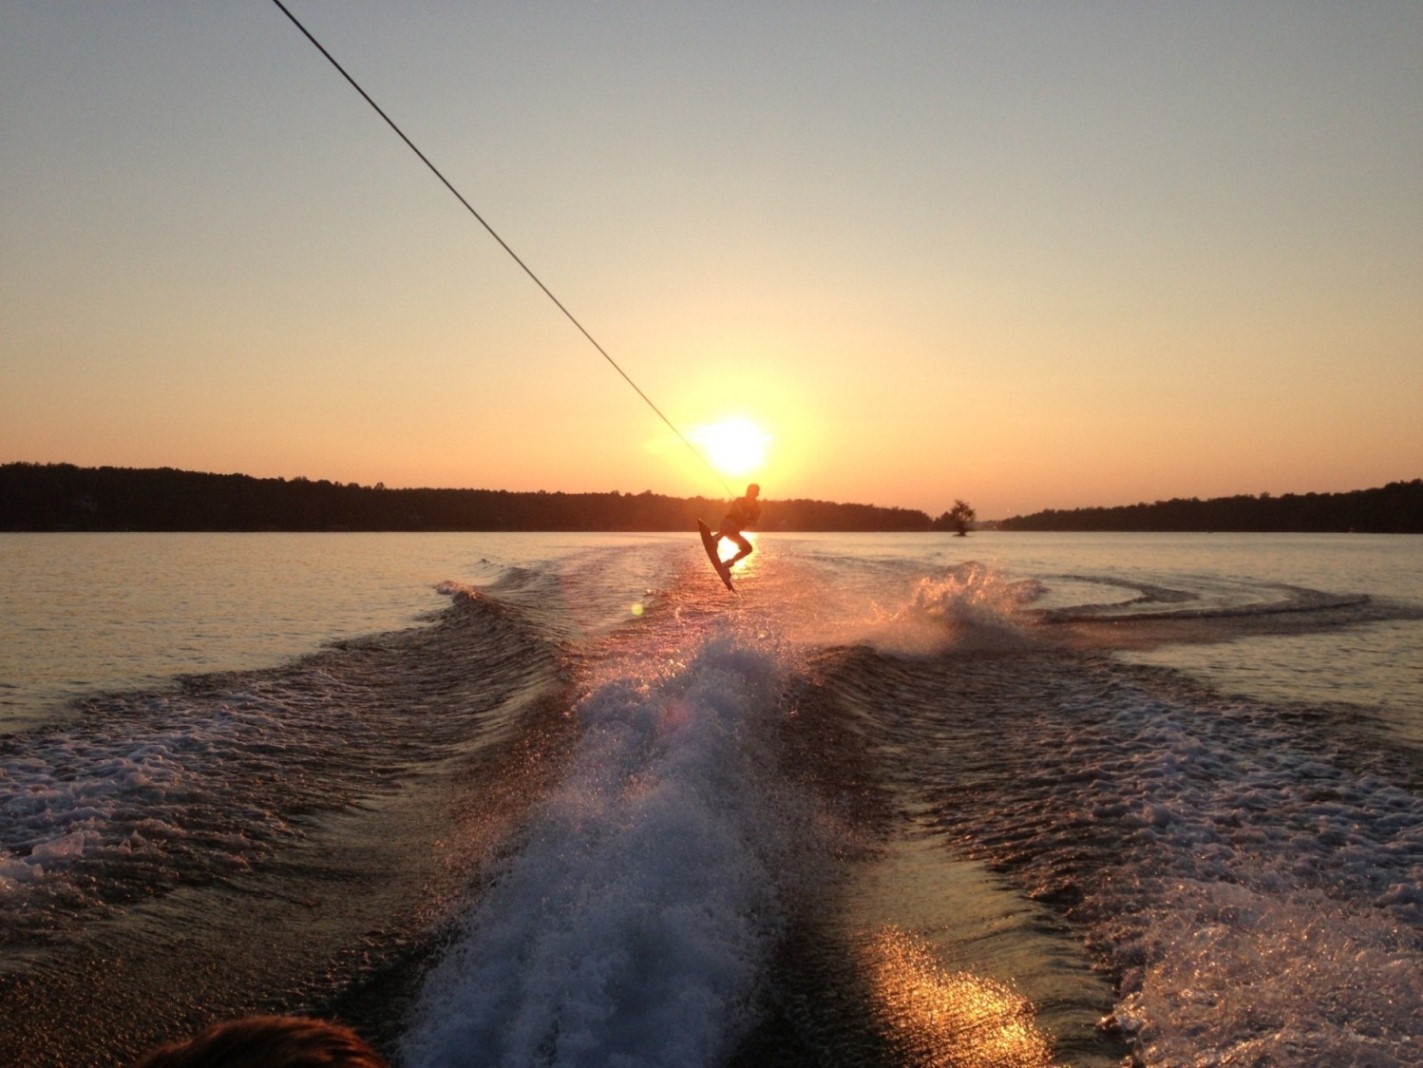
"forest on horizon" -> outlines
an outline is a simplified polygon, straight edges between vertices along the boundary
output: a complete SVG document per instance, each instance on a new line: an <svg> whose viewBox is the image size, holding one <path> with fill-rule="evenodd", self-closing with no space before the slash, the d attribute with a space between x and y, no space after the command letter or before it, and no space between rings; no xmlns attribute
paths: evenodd
<svg viewBox="0 0 1423 1068"><path fill-rule="evenodd" d="M1273 496L1267 493L1207 499L1176 499L1123 506L1044 511L997 522L998 529L1017 531L1074 531L1334 533L1423 533L1423 479L1407 482L1393 482L1378 488L1338 493L1313 493Z"/></svg>
<svg viewBox="0 0 1423 1068"><path fill-rule="evenodd" d="M602 493L524 492L484 489L393 489L349 483L192 472L168 468L148 469L12 462L0 465L0 531L682 531L694 529L699 517L715 524L727 503L721 498L677 498L651 493ZM1359 491L1172 500L1122 506L1043 511L980 525L1010 531L1295 532L1423 533L1423 479ZM759 529L808 532L922 532L955 530L949 512L934 519L920 510L800 499L764 499Z"/></svg>
<svg viewBox="0 0 1423 1068"><path fill-rule="evenodd" d="M668 497L652 493L603 493L523 492L483 489L396 489L304 479L260 478L239 474L208 474L171 469L83 468L68 464L0 464L0 531L690 531L700 517L715 526L725 510L726 499ZM811 500L763 500L759 529L795 531L927 531L934 524L923 511Z"/></svg>

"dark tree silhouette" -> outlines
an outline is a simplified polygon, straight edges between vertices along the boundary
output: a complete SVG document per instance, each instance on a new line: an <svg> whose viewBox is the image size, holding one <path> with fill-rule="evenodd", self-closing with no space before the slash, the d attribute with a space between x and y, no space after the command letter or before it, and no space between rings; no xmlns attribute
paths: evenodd
<svg viewBox="0 0 1423 1068"><path fill-rule="evenodd" d="M1004 519L998 524L1002 530L1067 531L1294 532L1423 533L1423 479L1409 482L1395 482L1376 488L1339 493L1272 496L1267 493L1208 499L1177 499L1121 506L1046 511Z"/></svg>
<svg viewBox="0 0 1423 1068"><path fill-rule="evenodd" d="M442 531L693 531L699 518L717 521L725 509L726 500L623 493L514 492L485 489L395 489L304 478L276 479L186 472L172 469L82 468L70 464L0 464L0 531ZM923 511L798 499L766 500L758 529L796 531L926 531L931 521Z"/></svg>
<svg viewBox="0 0 1423 1068"><path fill-rule="evenodd" d="M976 520L976 512L967 502L961 499L956 499L953 508L936 519L933 524L933 530L947 531L951 530L955 532L957 536L966 536Z"/></svg>

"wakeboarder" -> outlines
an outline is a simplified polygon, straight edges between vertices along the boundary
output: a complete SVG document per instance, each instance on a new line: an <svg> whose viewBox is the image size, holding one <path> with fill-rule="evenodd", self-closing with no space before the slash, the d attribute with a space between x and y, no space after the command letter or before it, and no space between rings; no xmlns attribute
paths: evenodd
<svg viewBox="0 0 1423 1068"><path fill-rule="evenodd" d="M760 486L754 483L749 485L744 496L731 502L717 532L713 534L705 523L698 519L698 525L703 545L709 559L728 590L734 590L730 575L730 566L749 555L754 550L752 545L741 532L759 518L760 508L758 500ZM738 546L739 552L727 561L720 560L719 545L721 538L728 538Z"/></svg>

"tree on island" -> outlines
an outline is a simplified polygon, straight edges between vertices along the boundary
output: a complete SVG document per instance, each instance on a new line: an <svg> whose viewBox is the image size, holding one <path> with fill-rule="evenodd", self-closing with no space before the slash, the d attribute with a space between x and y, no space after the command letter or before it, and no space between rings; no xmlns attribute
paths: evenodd
<svg viewBox="0 0 1423 1068"><path fill-rule="evenodd" d="M953 508L939 517L933 524L933 529L939 531L954 530L959 537L966 536L976 519L976 512L967 502L961 499L956 499Z"/></svg>

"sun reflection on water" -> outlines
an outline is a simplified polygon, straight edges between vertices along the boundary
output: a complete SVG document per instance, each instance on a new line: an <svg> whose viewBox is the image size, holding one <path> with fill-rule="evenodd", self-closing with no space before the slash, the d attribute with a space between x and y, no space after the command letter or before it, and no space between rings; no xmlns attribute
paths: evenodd
<svg viewBox="0 0 1423 1068"><path fill-rule="evenodd" d="M754 558L754 550L760 546L756 531L747 529L741 532L742 536L753 546L753 555L745 557L730 566L735 573L749 572L753 566L751 562ZM719 543L719 551L724 563L736 554L737 548L729 539Z"/></svg>
<svg viewBox="0 0 1423 1068"><path fill-rule="evenodd" d="M1032 1002L998 981L965 972L949 972L938 963L928 946L903 930L891 927L879 930L865 941L861 949L875 1007L888 1038L900 1049L906 1064L952 1068L1050 1068L1054 1064L1050 1040L1036 1025Z"/></svg>

